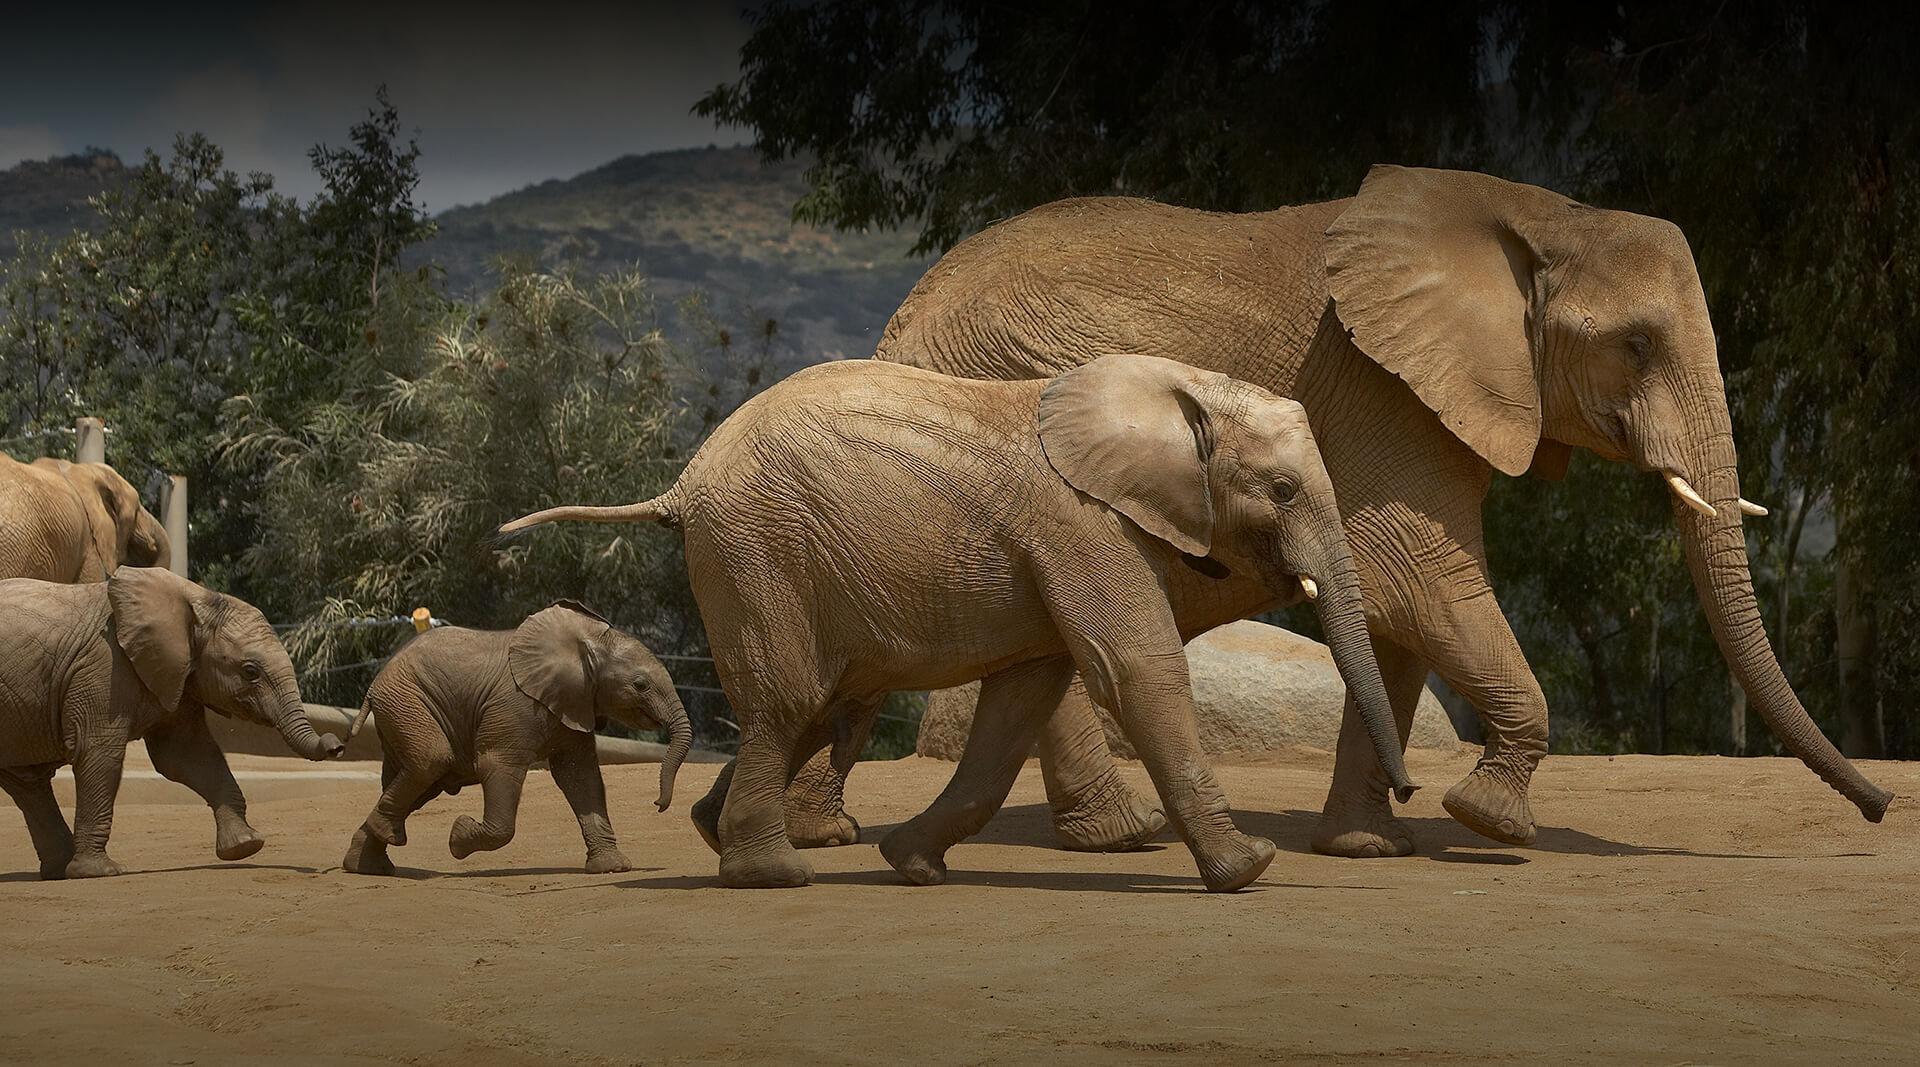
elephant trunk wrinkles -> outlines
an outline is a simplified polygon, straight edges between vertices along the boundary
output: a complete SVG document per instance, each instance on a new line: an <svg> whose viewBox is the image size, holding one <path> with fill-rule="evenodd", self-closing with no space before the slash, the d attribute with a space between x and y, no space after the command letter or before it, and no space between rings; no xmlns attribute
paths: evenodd
<svg viewBox="0 0 1920 1067"><path fill-rule="evenodd" d="M1723 398L1705 403L1703 447L1689 450L1692 470L1683 472L1718 513L1710 518L1675 498L1673 508L1696 591L1718 646L1750 704L1785 748L1859 808L1867 820L1879 823L1894 795L1870 781L1833 746L1809 715L1786 679L1765 633L1752 582L1738 502L1739 494L1729 415Z"/></svg>
<svg viewBox="0 0 1920 1067"><path fill-rule="evenodd" d="M1401 735L1372 646L1362 604L1358 578L1349 553L1342 544L1326 553L1331 563L1319 573L1320 592L1315 601L1326 640L1337 669L1362 718L1378 758L1399 801L1407 803L1417 786L1410 781L1404 763Z"/></svg>
<svg viewBox="0 0 1920 1067"><path fill-rule="evenodd" d="M676 699L673 706L674 714L667 724L670 737L668 750L661 763L660 772L660 789L656 805L659 811L666 811L670 805L676 776L681 765L689 753L692 745L693 735L691 724L683 705Z"/></svg>
<svg viewBox="0 0 1920 1067"><path fill-rule="evenodd" d="M274 724L292 751L304 758L316 761L326 760L344 751L345 745L331 733L321 734L316 732L307 716L296 685L289 681L281 686L276 708L270 713Z"/></svg>

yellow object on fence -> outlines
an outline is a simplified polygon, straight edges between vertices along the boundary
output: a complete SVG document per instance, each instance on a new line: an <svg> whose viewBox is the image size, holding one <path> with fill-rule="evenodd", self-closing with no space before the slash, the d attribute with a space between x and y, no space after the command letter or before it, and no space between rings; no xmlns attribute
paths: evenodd
<svg viewBox="0 0 1920 1067"><path fill-rule="evenodd" d="M417 632L423 633L430 629L432 624L432 618L429 609L425 607L418 607L411 613L411 620Z"/></svg>

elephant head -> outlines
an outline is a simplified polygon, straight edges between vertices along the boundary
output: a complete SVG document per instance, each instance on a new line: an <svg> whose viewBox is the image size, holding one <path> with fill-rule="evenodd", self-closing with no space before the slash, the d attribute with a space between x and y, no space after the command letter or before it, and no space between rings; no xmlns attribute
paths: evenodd
<svg viewBox="0 0 1920 1067"><path fill-rule="evenodd" d="M1156 356L1107 355L1062 375L1044 388L1039 401L1039 438L1049 463L1074 488L1109 505L1144 531L1178 549L1195 568L1218 577L1243 566L1281 596L1304 594L1315 601L1333 659L1369 730L1379 761L1403 803L1415 789L1404 768L1400 737L1368 635L1359 583L1330 481L1302 406L1248 383Z"/></svg>
<svg viewBox="0 0 1920 1067"><path fill-rule="evenodd" d="M1372 170L1351 204L1327 230L1326 268L1336 313L1359 349L1404 380L1449 430L1496 469L1518 475L1536 462L1561 467L1571 446L1662 476L1674 494L1673 507L1698 597L1723 655L1756 710L1783 744L1873 821L1879 821L1893 795L1868 781L1819 731L1786 680L1764 632L1748 566L1741 516L1765 512L1740 497L1731 424L1708 307L1690 248L1678 228L1662 219L1588 207L1548 191L1478 174L1381 166Z"/></svg>
<svg viewBox="0 0 1920 1067"><path fill-rule="evenodd" d="M656 658L642 643L577 602L563 599L527 618L516 630L507 655L514 685L571 729L592 734L596 718L607 717L633 726L668 730L670 745L660 767L660 789L656 805L662 812L670 806L675 778L692 745L692 727L669 674Z"/></svg>
<svg viewBox="0 0 1920 1067"><path fill-rule="evenodd" d="M87 520L89 542L84 570L95 579L105 577L122 565L141 567L168 565L172 549L161 523L141 505L137 490L110 466L100 463L76 463L45 457L34 464L58 472L74 490Z"/></svg>
<svg viewBox="0 0 1920 1067"><path fill-rule="evenodd" d="M241 600L213 592L160 568L121 567L107 580L113 639L146 689L170 712L193 703L229 716L276 728L294 752L311 760L328 759L345 748L333 734L317 734L307 717L289 657L262 612Z"/></svg>

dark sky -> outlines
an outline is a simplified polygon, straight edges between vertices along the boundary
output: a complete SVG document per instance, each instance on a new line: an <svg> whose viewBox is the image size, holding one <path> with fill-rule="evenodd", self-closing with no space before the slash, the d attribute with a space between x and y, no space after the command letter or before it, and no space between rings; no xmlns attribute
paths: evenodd
<svg viewBox="0 0 1920 1067"><path fill-rule="evenodd" d="M522 1L496 15L485 1L461 5L252 5L223 8L155 3L129 8L41 0L28 15L10 14L0 35L0 167L98 144L132 161L148 146L164 152L178 130L202 131L227 151L230 167L272 172L280 190L306 196L317 187L304 153L317 141L342 142L382 82L423 149L421 197L431 211L480 200L547 178L569 176L624 154L744 140L688 113L693 100L737 71L737 52L748 31L739 2L592 6Z"/></svg>

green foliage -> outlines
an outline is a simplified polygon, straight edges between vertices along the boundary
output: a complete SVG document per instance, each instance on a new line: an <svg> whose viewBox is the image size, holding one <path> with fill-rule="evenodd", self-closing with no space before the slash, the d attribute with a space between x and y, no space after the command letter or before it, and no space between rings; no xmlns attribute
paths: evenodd
<svg viewBox="0 0 1920 1067"><path fill-rule="evenodd" d="M1791 0L1557 6L1487 1L1428 6L1298 3L993 5L966 0L828 0L765 6L743 51L741 78L704 96L699 113L751 127L764 156L814 159L795 217L844 227L917 226L921 249L943 249L988 223L1058 197L1124 193L1217 210L1250 210L1350 194L1372 162L1468 167L1548 184L1594 203L1670 217L1691 237L1717 328L1749 497L1777 505L1772 519L1748 523L1757 589L1789 679L1852 752L1920 753L1920 716L1905 695L1920 686L1920 438L1920 322L1912 298L1920 270L1920 98L1909 70L1916 34L1900 10ZM1681 567L1661 491L1640 471L1579 461L1565 486L1498 480L1486 513L1496 588L1553 706L1558 750L1740 751L1729 682ZM1756 724L1743 750L1771 750Z"/></svg>

